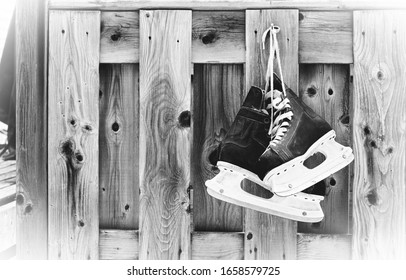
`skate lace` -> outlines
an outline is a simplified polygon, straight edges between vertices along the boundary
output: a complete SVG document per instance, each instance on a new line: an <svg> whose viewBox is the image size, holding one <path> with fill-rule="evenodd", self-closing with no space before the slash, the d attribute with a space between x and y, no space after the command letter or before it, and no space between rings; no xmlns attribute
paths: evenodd
<svg viewBox="0 0 406 280"><path fill-rule="evenodd" d="M268 149L273 145L279 144L288 130L293 114L289 100L286 96L286 93L281 66L279 47L276 34L280 31L280 27L271 24L271 27L264 32L262 38L263 49L265 49L265 44L268 33L270 40L269 46L270 50L266 75L265 95L265 99L268 103L263 111L271 117L271 121L268 133L271 139L267 149ZM275 56L276 57L282 86L282 93L278 90L274 89L273 71L274 65L273 61Z"/></svg>

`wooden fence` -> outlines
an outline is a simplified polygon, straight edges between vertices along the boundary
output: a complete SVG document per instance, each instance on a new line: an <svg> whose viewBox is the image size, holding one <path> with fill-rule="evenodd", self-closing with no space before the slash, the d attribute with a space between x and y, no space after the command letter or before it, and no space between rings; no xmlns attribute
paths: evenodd
<svg viewBox="0 0 406 280"><path fill-rule="evenodd" d="M17 257L23 259L320 259L392 259L405 257L406 185L405 175L406 39L406 11L380 10L386 3L360 5L358 1L313 2L283 1L206 1L64 1L60 0L40 1L19 0L16 16L17 61ZM303 100L332 125L340 143L354 147L355 162L314 186L326 196L322 204L326 219L316 224L298 223L222 202L207 195L203 182L215 175L208 162L208 155L224 136L239 108L250 85L262 86L267 56L261 49L261 34L272 23L279 25L283 72L287 83Z"/></svg>

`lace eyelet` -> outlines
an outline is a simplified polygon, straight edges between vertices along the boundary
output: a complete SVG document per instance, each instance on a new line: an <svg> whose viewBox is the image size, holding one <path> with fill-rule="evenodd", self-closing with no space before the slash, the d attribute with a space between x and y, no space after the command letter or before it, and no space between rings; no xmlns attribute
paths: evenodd
<svg viewBox="0 0 406 280"><path fill-rule="evenodd" d="M264 121L265 124L269 124L270 123L270 119L269 118L265 118Z"/></svg>

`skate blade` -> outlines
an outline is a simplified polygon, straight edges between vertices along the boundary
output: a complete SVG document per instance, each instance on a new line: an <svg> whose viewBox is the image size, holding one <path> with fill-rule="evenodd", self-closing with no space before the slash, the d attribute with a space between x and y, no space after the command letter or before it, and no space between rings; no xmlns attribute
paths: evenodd
<svg viewBox="0 0 406 280"><path fill-rule="evenodd" d="M354 158L351 148L343 146L335 141L335 131L330 131L311 146L305 154L290 161L270 171L265 177L263 181L274 192L280 196L288 196L301 191L309 187L326 178L332 174L340 170L352 162ZM318 152L322 153L326 158L321 164L311 169L307 168L304 164L305 160Z"/></svg>
<svg viewBox="0 0 406 280"><path fill-rule="evenodd" d="M218 165L220 172L213 179L206 181L207 191L210 195L218 199L234 204L261 212L293 220L312 223L321 221L324 215L319 202L324 198L319 196L300 193L287 197L278 196L274 194L271 198L264 198L248 193L242 189L242 181L245 179L255 182L263 182L254 174L246 170L245 171L237 166L226 164L226 167L219 162Z"/></svg>

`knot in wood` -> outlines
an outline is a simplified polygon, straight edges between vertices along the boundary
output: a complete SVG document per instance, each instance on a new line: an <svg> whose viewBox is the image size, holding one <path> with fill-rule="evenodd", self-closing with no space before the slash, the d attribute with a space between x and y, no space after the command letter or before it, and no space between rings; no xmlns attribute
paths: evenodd
<svg viewBox="0 0 406 280"><path fill-rule="evenodd" d="M74 152L75 145L73 141L71 139L67 139L69 140L62 141L59 148L59 152L65 160L67 160L71 158Z"/></svg>
<svg viewBox="0 0 406 280"><path fill-rule="evenodd" d="M372 70L371 74L373 79L382 86L381 90L386 91L388 87L390 82L391 70L389 66L383 61L373 67Z"/></svg>
<svg viewBox="0 0 406 280"><path fill-rule="evenodd" d="M312 97L316 95L317 93L317 88L313 85L311 86L307 89L306 94L310 97Z"/></svg>
<svg viewBox="0 0 406 280"><path fill-rule="evenodd" d="M377 74L377 76L378 80L382 81L384 78L384 73L382 71L378 71Z"/></svg>
<svg viewBox="0 0 406 280"><path fill-rule="evenodd" d="M22 205L23 204L25 199L23 194L19 193L16 197L16 202L18 205Z"/></svg>
<svg viewBox="0 0 406 280"><path fill-rule="evenodd" d="M179 115L178 120L180 126L184 128L189 127L190 127L191 121L191 114L189 110L185 110Z"/></svg>
<svg viewBox="0 0 406 280"><path fill-rule="evenodd" d="M112 41L117 41L121 38L121 34L118 30L116 33L112 34L110 38L111 38Z"/></svg>
<svg viewBox="0 0 406 280"><path fill-rule="evenodd" d="M333 95L334 92L333 89L330 88L328 91L329 96L330 95Z"/></svg>
<svg viewBox="0 0 406 280"><path fill-rule="evenodd" d="M208 33L201 38L201 39L204 45L205 44L210 44L214 43L217 39L217 36L215 31L212 31Z"/></svg>
<svg viewBox="0 0 406 280"><path fill-rule="evenodd" d="M116 122L115 121L112 125L112 129L114 133L117 133L119 131L120 127L120 125Z"/></svg>
<svg viewBox="0 0 406 280"><path fill-rule="evenodd" d="M341 116L339 120L343 125L348 126L350 122L350 116L348 114L344 114L346 115Z"/></svg>

